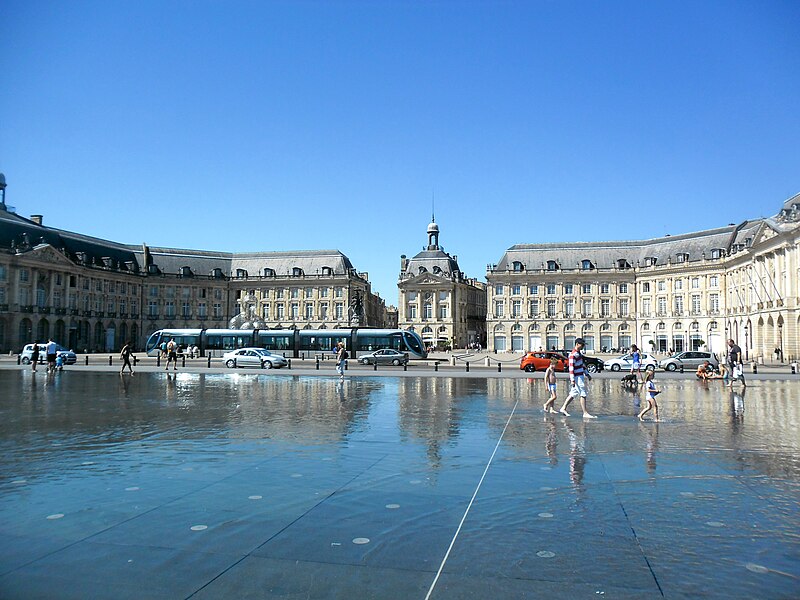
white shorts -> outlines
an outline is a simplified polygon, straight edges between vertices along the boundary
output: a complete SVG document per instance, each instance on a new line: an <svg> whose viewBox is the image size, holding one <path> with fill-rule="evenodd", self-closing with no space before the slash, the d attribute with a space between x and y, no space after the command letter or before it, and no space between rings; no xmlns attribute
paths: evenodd
<svg viewBox="0 0 800 600"><path fill-rule="evenodd" d="M587 392L585 382L585 376L579 375L574 377L574 381L572 385L572 388L569 394L570 397L574 397L579 395L584 398L587 397Z"/></svg>

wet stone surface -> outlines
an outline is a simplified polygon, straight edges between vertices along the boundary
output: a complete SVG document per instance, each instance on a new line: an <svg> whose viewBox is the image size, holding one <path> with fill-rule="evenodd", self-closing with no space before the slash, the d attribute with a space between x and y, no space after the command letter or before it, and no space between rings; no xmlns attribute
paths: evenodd
<svg viewBox="0 0 800 600"><path fill-rule="evenodd" d="M674 378L661 383L661 423L636 421L641 398L613 377L595 378L590 387L590 410L600 418L584 421L576 404L569 418L541 413L546 393L541 379L363 378L298 377L285 374L138 374L132 378L109 373L67 372L50 375L0 370L0 598L427 598L704 598L800 598L800 386L791 381L754 381L745 391Z"/></svg>

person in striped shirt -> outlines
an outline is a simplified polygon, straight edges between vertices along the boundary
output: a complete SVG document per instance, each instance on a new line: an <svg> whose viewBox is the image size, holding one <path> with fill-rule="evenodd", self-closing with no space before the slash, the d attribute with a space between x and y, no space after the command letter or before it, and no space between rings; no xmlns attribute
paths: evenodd
<svg viewBox="0 0 800 600"><path fill-rule="evenodd" d="M591 377L586 370L584 363L582 351L585 345L584 339L578 337L575 341L575 346L569 357L568 363L571 386L571 390L559 412L566 416L570 416L566 409L567 407L575 397L580 396L580 400L584 418L597 418L586 410L586 400L587 394L585 382L587 378L591 381Z"/></svg>

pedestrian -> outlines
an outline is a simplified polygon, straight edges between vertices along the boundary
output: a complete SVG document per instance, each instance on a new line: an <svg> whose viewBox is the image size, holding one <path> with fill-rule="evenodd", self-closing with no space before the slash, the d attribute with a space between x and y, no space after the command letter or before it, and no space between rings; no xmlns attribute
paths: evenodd
<svg viewBox="0 0 800 600"><path fill-rule="evenodd" d="M56 370L61 371L63 371L63 367L64 361L63 357L61 355L57 355L55 365Z"/></svg>
<svg viewBox="0 0 800 600"><path fill-rule="evenodd" d="M167 349L168 343L163 341L160 345L161 355L162 358L167 358Z"/></svg>
<svg viewBox="0 0 800 600"><path fill-rule="evenodd" d="M56 365L55 362L56 362L57 346L55 342L50 338L46 346L47 372L55 372Z"/></svg>
<svg viewBox="0 0 800 600"><path fill-rule="evenodd" d="M656 389L654 381L654 370L648 370L645 377L647 406L638 414L639 421L642 421L645 414L651 410L654 410L655 414L655 421L659 422L659 411L656 396L661 391Z"/></svg>
<svg viewBox="0 0 800 600"><path fill-rule="evenodd" d="M641 373L641 354L636 344L631 345L632 359L631 376L636 371L637 381L644 383Z"/></svg>
<svg viewBox="0 0 800 600"><path fill-rule="evenodd" d="M557 382L555 368L558 362L557 357L551 357L550 364L546 370L544 377L550 396L546 403L543 406L543 412L556 413L558 412L554 409L554 403L557 398Z"/></svg>
<svg viewBox="0 0 800 600"><path fill-rule="evenodd" d="M566 416L570 416L566 409L574 398L580 396L580 400L584 418L597 418L586 410L586 399L587 395L586 384L586 379L591 380L591 376L586 372L582 352L586 342L581 338L575 339L575 346L569 356L568 363L571 390L559 412Z"/></svg>
<svg viewBox="0 0 800 600"><path fill-rule="evenodd" d="M38 345L35 341L32 348L31 361L32 369L35 373L39 358L40 350Z"/></svg>
<svg viewBox="0 0 800 600"><path fill-rule="evenodd" d="M120 372L121 376L124 372L126 366L127 366L131 375L134 374L130 360L131 360L132 354L131 342L129 340L122 348L120 357L123 362Z"/></svg>
<svg viewBox="0 0 800 600"><path fill-rule="evenodd" d="M337 373L340 375L340 381L344 381L344 372L346 368L349 355L347 351L344 346L343 342L339 342L337 345L336 366Z"/></svg>
<svg viewBox="0 0 800 600"><path fill-rule="evenodd" d="M177 371L177 345L174 340L175 339L170 339L166 347L167 355L166 370L168 370L171 362L173 365L173 370Z"/></svg>
<svg viewBox="0 0 800 600"><path fill-rule="evenodd" d="M730 372L729 387L732 388L733 384L737 379L741 379L743 386L746 387L746 382L745 382L742 357L742 350L733 339L729 339L727 343L729 347L729 351L727 359Z"/></svg>

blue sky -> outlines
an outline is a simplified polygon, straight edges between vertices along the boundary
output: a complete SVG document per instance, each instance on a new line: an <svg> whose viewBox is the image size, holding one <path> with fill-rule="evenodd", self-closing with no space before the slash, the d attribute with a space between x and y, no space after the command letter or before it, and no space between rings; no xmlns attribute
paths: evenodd
<svg viewBox="0 0 800 600"><path fill-rule="evenodd" d="M800 190L800 2L529 1L525 2L120 2L6 0L0 4L0 70L0 169L8 179L7 200L21 215L44 214L45 224L127 243L232 251L340 249L370 278L376 291L394 305L400 254L413 255L424 246L434 196L441 243L469 276L484 279L487 263L497 262L508 247L517 243L638 239L704 229L776 213L785 200Z"/></svg>

